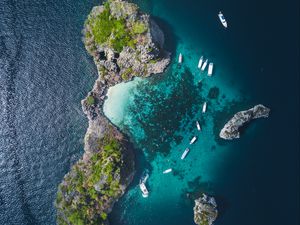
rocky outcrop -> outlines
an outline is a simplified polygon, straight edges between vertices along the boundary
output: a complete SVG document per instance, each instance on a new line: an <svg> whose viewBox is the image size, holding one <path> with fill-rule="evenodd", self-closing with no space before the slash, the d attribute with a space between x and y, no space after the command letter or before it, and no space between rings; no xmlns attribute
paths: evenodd
<svg viewBox="0 0 300 225"><path fill-rule="evenodd" d="M85 25L84 32L85 37L84 40L87 51L94 57L94 61L97 67L100 76L102 77L111 85L124 81L131 80L134 76L145 77L155 73L162 73L170 61L170 53L163 49L164 41L164 37L163 33L155 22L147 15L140 12L135 4L126 2L121 0L114 0L109 3L110 14L118 20L118 26L124 26L125 30L121 35L128 37L121 40L114 37L118 34L113 34L108 37L106 41L100 40L104 43L99 44L98 38L93 35L94 27L96 23L94 21L106 10L106 6L98 6L93 9ZM114 24L110 24L110 26L114 26ZM123 44L127 42L127 46ZM123 23L119 21L125 21Z"/></svg>
<svg viewBox="0 0 300 225"><path fill-rule="evenodd" d="M217 205L215 199L204 194L200 198L195 200L194 213L194 222L199 225L212 225L214 221L215 221L218 215Z"/></svg>
<svg viewBox="0 0 300 225"><path fill-rule="evenodd" d="M259 104L248 110L238 112L227 122L221 131L219 135L220 137L224 139L229 140L235 139L240 137L240 131L242 127L243 127L252 120L254 119L261 118L265 118L269 116L270 109L266 107L263 105Z"/></svg>
<svg viewBox="0 0 300 225"><path fill-rule="evenodd" d="M130 80L135 76L147 77L153 74L163 72L170 61L170 53L163 50L164 35L155 22L147 15L140 12L137 5L120 0L110 0L103 5L94 7L89 15L84 28L84 41L86 49L93 58L99 74L92 90L82 102L82 108L88 119L88 128L84 140L84 157L74 165L59 186L56 203L58 217L57 224L103 224L108 225L107 214L111 212L114 204L123 194L133 178L134 172L134 157L132 147L125 135L120 132L103 114L103 106L108 88L121 82Z"/></svg>

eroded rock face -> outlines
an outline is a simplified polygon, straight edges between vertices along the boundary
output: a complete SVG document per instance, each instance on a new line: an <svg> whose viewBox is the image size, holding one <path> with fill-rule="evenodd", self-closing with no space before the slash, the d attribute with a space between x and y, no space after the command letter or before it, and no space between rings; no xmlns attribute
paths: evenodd
<svg viewBox="0 0 300 225"><path fill-rule="evenodd" d="M215 221L218 215L217 205L215 199L204 194L200 198L195 200L194 213L194 222L199 225L212 225L214 221Z"/></svg>
<svg viewBox="0 0 300 225"><path fill-rule="evenodd" d="M229 140L235 139L240 137L240 129L252 120L254 119L261 118L267 118L269 115L270 109L266 107L263 105L259 104L248 110L238 112L227 122L221 131L219 135L220 137L224 139Z"/></svg>
<svg viewBox="0 0 300 225"><path fill-rule="evenodd" d="M99 76L106 77L106 81L116 83L122 81L127 81L137 76L142 77L146 77L156 73L162 73L170 62L170 53L163 49L164 41L164 35L160 28L149 15L141 13L135 4L120 0L114 0L109 3L110 14L116 19L124 21L124 25L130 35L130 39L132 39L131 46L125 46L120 49L117 49L111 44L114 39L114 34L112 33L108 40L100 44L96 40L95 36L93 34L93 22L87 22L83 31L85 35L84 40L87 51L94 57L94 61L99 71ZM90 14L87 21L93 21L105 10L105 6L96 6ZM119 79L115 80L107 79L113 75ZM135 30L134 27L140 25L140 30ZM119 57L115 57L116 54L109 54L111 53L117 53Z"/></svg>
<svg viewBox="0 0 300 225"><path fill-rule="evenodd" d="M92 89L81 103L83 111L88 119L88 128L84 140L84 155L71 169L59 186L57 195L56 204L58 216L57 224L101 224L105 225L109 224L107 216L111 211L115 202L124 194L134 175L134 155L132 146L125 135L104 116L103 107L108 88L121 82L130 80L135 76L147 77L153 74L163 72L170 61L170 54L162 49L164 38L161 30L149 16L140 12L137 5L120 0L111 0L103 6L97 6L93 8L85 25L84 32L84 42L87 50L93 58L99 75ZM107 12L109 6L109 20L116 19L119 26L124 26L129 30L130 38L134 38L136 46L123 46L121 50L116 50L111 44L115 34L112 32L106 41L101 44L96 43L92 30L99 23L89 24L94 19L98 19L102 12ZM136 34L132 35L134 25L137 26Z"/></svg>

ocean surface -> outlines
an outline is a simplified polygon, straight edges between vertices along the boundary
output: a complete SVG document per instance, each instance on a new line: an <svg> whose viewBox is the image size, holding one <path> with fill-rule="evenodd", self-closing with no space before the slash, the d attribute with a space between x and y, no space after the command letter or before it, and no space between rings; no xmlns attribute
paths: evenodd
<svg viewBox="0 0 300 225"><path fill-rule="evenodd" d="M230 0L225 2L194 0L135 0L141 8L152 15L166 34L166 49L172 52L172 63L164 74L153 76L147 79L137 79L125 84L120 84L110 89L104 108L106 115L130 137L136 148L137 173L134 181L127 192L116 205L109 219L112 225L193 225L193 199L203 192L215 196L219 207L219 216L215 225L297 225L299 221L299 17L299 3L295 1L244 1ZM81 110L80 101L91 88L96 77L96 70L81 41L83 23L91 8L100 2L91 0L65 1L19 1L5 0L0 2L0 95L1 101L0 122L0 224L15 225L55 224L55 213L54 203L57 186L74 163L80 158L83 152L83 137L87 127L87 120ZM272 109L270 118L254 121L244 132L241 139L229 142L218 139L218 131L236 111L247 109L259 103L264 104ZM201 54L215 64L213 76L209 77L196 68ZM146 169L150 174L147 184L150 194L148 198L143 198L137 185L141 175ZM226 31L216 16L221 9L230 25ZM186 146L191 149L185 160L179 159ZM177 60L179 53L183 53L183 64L178 66ZM207 111L203 115L201 111L203 102L207 102ZM197 142L190 147L189 142L193 136L197 136ZM200 121L202 132L197 132L195 121ZM173 168L173 173L161 174L167 168Z"/></svg>
<svg viewBox="0 0 300 225"><path fill-rule="evenodd" d="M28 1L1 0L0 5L0 94L1 101L0 120L0 224L6 225L37 225L56 224L54 202L58 185L74 163L83 155L83 139L87 126L87 120L82 111L80 102L91 88L95 79L96 71L93 62L87 55L81 40L81 32L84 20L96 1Z"/></svg>

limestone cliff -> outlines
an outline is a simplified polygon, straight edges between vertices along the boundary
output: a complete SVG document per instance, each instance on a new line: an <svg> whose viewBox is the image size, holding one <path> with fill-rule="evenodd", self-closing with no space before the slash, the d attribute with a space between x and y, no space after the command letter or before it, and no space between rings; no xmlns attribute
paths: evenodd
<svg viewBox="0 0 300 225"><path fill-rule="evenodd" d="M254 119L261 118L265 118L269 116L270 109L260 104L261 105L257 105L250 109L249 110L241 111L235 114L225 125L222 129L219 135L222 139L230 140L241 137L240 136L240 129L252 120Z"/></svg>
<svg viewBox="0 0 300 225"><path fill-rule="evenodd" d="M217 205L215 199L204 194L200 198L195 200L194 213L194 222L199 225L212 225L214 221L215 221L218 215Z"/></svg>
<svg viewBox="0 0 300 225"><path fill-rule="evenodd" d="M131 80L134 76L146 77L152 74L163 72L170 61L170 54L163 50L164 36L156 23L147 15L140 12L137 5L120 0L109 0L102 5L94 7L87 19L83 30L85 47L95 62L98 72L98 76L92 90L82 102L82 108L88 119L88 128L84 141L84 153L83 158L73 166L60 185L58 191L56 205L58 213L57 224L108 224L107 215L111 211L114 204L123 194L133 178L134 172L134 157L132 147L125 135L120 132L104 115L102 109L108 88L118 83Z"/></svg>

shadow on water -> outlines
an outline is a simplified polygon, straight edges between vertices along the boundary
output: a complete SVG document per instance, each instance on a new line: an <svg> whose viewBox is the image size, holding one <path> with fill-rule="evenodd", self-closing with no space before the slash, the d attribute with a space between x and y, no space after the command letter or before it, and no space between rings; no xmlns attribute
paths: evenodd
<svg viewBox="0 0 300 225"><path fill-rule="evenodd" d="M128 186L127 191L137 186L144 172L146 171L151 175L152 168L148 161L146 159L142 149L135 147L137 145L131 140L130 140L132 144L129 145L133 148L135 156L135 171L134 178L130 185ZM119 224L122 219L120 217L124 209L124 207L122 204L122 200L126 198L126 192L125 195L120 198L118 202L114 205L113 211L112 213L108 215L108 217L110 224ZM134 198L131 198L131 202L132 204L136 204Z"/></svg>
<svg viewBox="0 0 300 225"><path fill-rule="evenodd" d="M135 159L135 167L136 173L135 171L135 176L132 182L128 188L129 189L138 185L140 180L140 179L146 170L150 177L152 170L152 168L149 162L148 162L142 149L135 147L137 146L135 142L132 142L134 147Z"/></svg>
<svg viewBox="0 0 300 225"><path fill-rule="evenodd" d="M236 113L242 110L249 108L249 107L245 100L243 99L236 101L232 101L228 103L227 104L222 110L219 110L215 111L213 116L214 120L214 124L213 131L216 143L219 145L226 145L227 142L228 144L228 141L224 140L219 137L219 134L221 130L224 126L234 115ZM222 96L223 98L226 96Z"/></svg>
<svg viewBox="0 0 300 225"><path fill-rule="evenodd" d="M227 210L231 207L229 202L225 197L218 195L214 196L215 200L216 198L218 213L218 218L219 220L222 219L222 218L225 214Z"/></svg>
<svg viewBox="0 0 300 225"><path fill-rule="evenodd" d="M194 179L188 182L188 186L187 188L183 190L182 197L185 197L193 202L193 201L198 198L203 194L201 193L205 193L213 195L213 187L211 183L209 182L205 182L201 181L201 176L199 176Z"/></svg>
<svg viewBox="0 0 300 225"><path fill-rule="evenodd" d="M172 141L174 141L174 132L179 129L181 119L187 114L192 117L192 111L188 111L193 103L195 94L198 88L194 85L191 72L186 67L183 73L171 72L171 64L164 74L158 75L154 75L147 79L146 85L143 83L136 88L140 91L134 95L134 104L129 107L128 111L132 116L132 121L136 124L133 128L122 124L122 131L130 137L135 149L135 167L136 171L134 179L128 188L131 189L137 186L141 177L145 170L149 170L149 176L153 170L148 160L154 158L157 151L167 154L170 150ZM171 26L165 21L157 17L152 17L163 31L165 36L165 44L164 48L168 51L173 53L175 52L178 40L174 34ZM123 199L130 197L125 195L114 205L113 213L109 215L109 221L113 224L121 221L122 210L124 209L123 203ZM145 133L145 138L138 142L136 136L136 128L141 127ZM161 89L162 86L172 89L170 93L164 92L164 89ZM180 142L183 138L179 136L175 136L175 141ZM146 159L145 152L149 153L150 157ZM130 203L136 204L134 199L130 199ZM151 114L147 109L150 105ZM160 146L159 150L156 146Z"/></svg>
<svg viewBox="0 0 300 225"><path fill-rule="evenodd" d="M201 180L201 176L199 176L194 179L193 180L188 182L188 188L184 189L181 196L185 204L185 205L193 207L194 205L194 200L197 199L202 196L203 193L207 194L214 197L216 199L218 212L218 217L219 219L223 217L223 216L229 208L230 204L226 198L215 193L214 190L213 184L209 182L202 182Z"/></svg>
<svg viewBox="0 0 300 225"><path fill-rule="evenodd" d="M215 141L220 145L225 145L230 142L229 141L219 138L219 133L224 126L237 112L247 110L254 106L255 104L256 103L250 104L249 105L249 101L244 99L242 99L238 101L232 101L227 104L228 105L223 108L223 110L217 111L215 112L213 117L214 119L214 130ZM242 136L244 136L248 131L252 127L260 120L252 120L239 129L241 137Z"/></svg>
<svg viewBox="0 0 300 225"><path fill-rule="evenodd" d="M158 17L152 16L153 20L156 22L163 32L164 33L165 41L164 45L164 49L172 53L174 53L176 52L176 48L178 44L178 38L174 33L174 31L171 25L167 21L162 19Z"/></svg>

